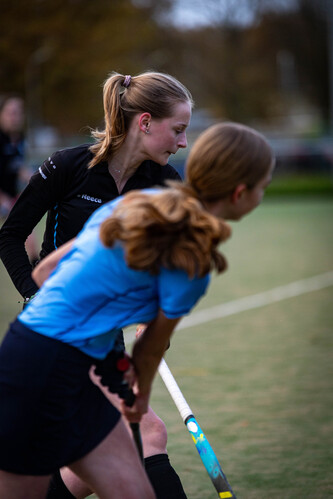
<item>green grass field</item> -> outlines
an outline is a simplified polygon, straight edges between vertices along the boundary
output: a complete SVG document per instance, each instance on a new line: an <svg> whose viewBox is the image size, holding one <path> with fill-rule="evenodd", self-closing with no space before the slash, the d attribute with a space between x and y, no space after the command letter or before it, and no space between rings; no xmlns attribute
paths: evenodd
<svg viewBox="0 0 333 499"><path fill-rule="evenodd" d="M333 305L333 285L250 310L212 320L196 325L181 328L176 332L166 358L168 364L222 465L238 499L295 499L302 498L325 499L333 496ZM233 224L233 237L223 246L229 262L228 272L214 278L208 293L192 314L232 301L266 291L333 270L333 199L308 197L281 201L274 198L268 199L255 212L238 224ZM189 435L161 379L156 376L151 404L167 425L169 437L168 449L171 461L180 476L189 499L213 499L217 496ZM0 269L1 287L0 319L2 335L9 322L21 308L18 295L1 265Z"/></svg>

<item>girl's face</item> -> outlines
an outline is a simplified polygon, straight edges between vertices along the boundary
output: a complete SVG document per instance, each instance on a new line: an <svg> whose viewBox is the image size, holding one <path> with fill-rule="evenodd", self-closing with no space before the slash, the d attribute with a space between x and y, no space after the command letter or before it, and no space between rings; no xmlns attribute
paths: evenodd
<svg viewBox="0 0 333 499"><path fill-rule="evenodd" d="M0 124L4 131L9 134L14 133L18 133L22 131L24 124L24 113L23 102L20 98L12 97L5 103L0 115Z"/></svg>
<svg viewBox="0 0 333 499"><path fill-rule="evenodd" d="M186 130L189 124L191 116L191 104L188 102L179 102L174 107L174 112L171 117L159 120L152 118L149 124L148 132L145 136L145 151L149 159L150 159L161 165L167 164L171 154L175 154L179 148L186 148L187 146Z"/></svg>
<svg viewBox="0 0 333 499"><path fill-rule="evenodd" d="M273 163L265 176L252 188L245 187L241 193L237 203L237 208L234 220L239 220L246 215L255 209L261 202L264 196L265 191L272 179L272 175L274 167Z"/></svg>
<svg viewBox="0 0 333 499"><path fill-rule="evenodd" d="M269 170L263 178L252 188L248 188L245 184L241 184L236 187L233 193L229 196L212 203L206 203L206 209L212 214L218 217L233 221L237 221L241 219L256 208L261 202L263 198L265 190L271 181L274 167L273 163Z"/></svg>

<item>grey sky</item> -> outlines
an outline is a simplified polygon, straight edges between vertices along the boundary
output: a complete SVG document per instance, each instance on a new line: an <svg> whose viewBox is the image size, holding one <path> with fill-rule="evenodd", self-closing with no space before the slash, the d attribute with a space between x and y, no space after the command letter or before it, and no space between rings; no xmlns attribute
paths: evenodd
<svg viewBox="0 0 333 499"><path fill-rule="evenodd" d="M266 6L270 8L287 9L293 8L298 0L174 0L174 6L168 17L168 21L179 27L190 28L196 26L200 26L213 24L223 19L229 18L230 20L239 24L250 24L254 19L254 11L258 6L264 8Z"/></svg>

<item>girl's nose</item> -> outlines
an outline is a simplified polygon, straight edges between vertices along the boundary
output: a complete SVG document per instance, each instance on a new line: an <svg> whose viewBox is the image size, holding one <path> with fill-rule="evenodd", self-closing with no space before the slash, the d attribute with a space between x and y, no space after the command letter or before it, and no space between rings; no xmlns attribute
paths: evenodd
<svg viewBox="0 0 333 499"><path fill-rule="evenodd" d="M179 138L178 143L178 147L182 148L186 148L187 146L187 139L185 131Z"/></svg>

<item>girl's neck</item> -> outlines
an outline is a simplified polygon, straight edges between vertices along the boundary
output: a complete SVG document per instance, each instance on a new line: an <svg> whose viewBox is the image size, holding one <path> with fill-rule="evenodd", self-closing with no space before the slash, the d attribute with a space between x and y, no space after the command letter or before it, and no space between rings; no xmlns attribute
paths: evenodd
<svg viewBox="0 0 333 499"><path fill-rule="evenodd" d="M136 159L131 155L129 151L123 151L121 147L121 150L117 151L108 161L108 166L110 174L118 178L121 177L128 177L132 175L140 165L142 161L138 159Z"/></svg>
<svg viewBox="0 0 333 499"><path fill-rule="evenodd" d="M127 181L135 172L143 161L145 158L141 158L133 151L124 144L108 161L108 168L109 172L115 181L117 185L119 193L121 192Z"/></svg>
<svg viewBox="0 0 333 499"><path fill-rule="evenodd" d="M210 214L215 216L219 218L227 218L227 212L228 214L227 205L226 207L227 202L224 198L213 202L205 201L201 202L205 208Z"/></svg>
<svg viewBox="0 0 333 499"><path fill-rule="evenodd" d="M128 179L133 175L140 165L146 158L144 154L141 151L141 137L140 130L136 127L130 127L130 128L124 141L120 148L108 159L108 168L117 185L119 193L121 192Z"/></svg>

